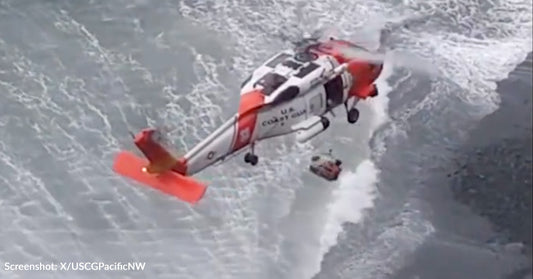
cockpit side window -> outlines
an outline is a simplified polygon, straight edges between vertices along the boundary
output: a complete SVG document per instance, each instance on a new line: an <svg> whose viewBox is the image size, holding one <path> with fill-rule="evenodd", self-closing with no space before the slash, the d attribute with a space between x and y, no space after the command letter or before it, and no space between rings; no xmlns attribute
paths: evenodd
<svg viewBox="0 0 533 279"><path fill-rule="evenodd" d="M276 73L268 73L255 83L254 88L257 84L263 87L263 91L262 89L264 95L268 96L274 92L280 86L287 81L287 78Z"/></svg>
<svg viewBox="0 0 533 279"><path fill-rule="evenodd" d="M296 86L289 86L284 90L279 93L273 101L274 104L280 103L284 102L289 101L295 98L299 95L300 91L298 87Z"/></svg>

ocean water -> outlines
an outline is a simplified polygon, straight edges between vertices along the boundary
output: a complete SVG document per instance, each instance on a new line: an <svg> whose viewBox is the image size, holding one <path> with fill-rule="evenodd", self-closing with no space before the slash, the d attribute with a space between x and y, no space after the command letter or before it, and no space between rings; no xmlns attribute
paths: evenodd
<svg viewBox="0 0 533 279"><path fill-rule="evenodd" d="M71 261L146 262L145 271L97 272L13 272L0 269L1 278L324 278L387 278L407 264L405 259L438 231L427 211L427 202L416 193L427 186L419 178L446 156L446 150L462 141L467 129L498 108L500 101L495 82L504 79L531 51L532 35L531 2L519 1L141 1L5 1L0 1L0 199L0 262L25 263ZM234 113L238 103L238 86L256 65L300 36L319 30L371 47L410 53L430 61L428 73L403 68L401 56L390 56L385 62L385 70L378 82L380 97L360 104L361 120L355 125L348 125L340 108L331 128L308 144L295 144L291 135L266 141L256 147L261 162L254 168L245 164L240 156L197 176L211 185L203 201L193 207L116 176L110 169L114 153L121 149L133 149L128 131L153 126L166 128L179 154L189 149ZM326 183L306 172L310 155L331 148L345 162L345 171L337 183Z"/></svg>

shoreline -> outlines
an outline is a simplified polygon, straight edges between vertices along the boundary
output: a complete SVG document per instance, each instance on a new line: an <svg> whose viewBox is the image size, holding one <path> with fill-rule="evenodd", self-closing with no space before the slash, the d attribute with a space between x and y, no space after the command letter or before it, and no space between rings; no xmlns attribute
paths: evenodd
<svg viewBox="0 0 533 279"><path fill-rule="evenodd" d="M532 168L531 164L532 158L532 125L531 114L532 108L531 53L527 59L512 72L509 78L498 83L498 88L502 101L499 109L482 120L477 127L470 132L468 140L458 152L456 160L459 164L454 171L448 174L451 189L456 200L467 205L476 213L488 218L496 231L505 234L506 242L520 242L525 244L529 255L532 247ZM524 70L529 70L529 76L524 75Z"/></svg>
<svg viewBox="0 0 533 279"><path fill-rule="evenodd" d="M528 279L532 278L532 200L531 156L532 128L531 112L532 108L532 57L531 52L526 59L510 73L508 78L499 82L497 90L501 97L500 107L494 112L484 118L468 132L466 140L446 156L448 163L428 173L425 184L429 186L422 192L423 200L429 205L431 221L437 232L416 250L403 268L390 277L396 279L417 278L483 278Z"/></svg>

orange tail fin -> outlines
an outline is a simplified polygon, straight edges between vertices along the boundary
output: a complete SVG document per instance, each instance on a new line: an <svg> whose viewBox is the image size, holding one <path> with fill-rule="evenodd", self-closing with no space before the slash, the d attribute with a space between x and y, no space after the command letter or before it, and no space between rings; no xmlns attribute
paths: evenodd
<svg viewBox="0 0 533 279"><path fill-rule="evenodd" d="M178 160L162 145L162 138L161 133L154 129L145 129L138 133L135 137L134 142L135 144L149 161L149 164L143 170L149 173L156 174L162 173L168 171L172 169L178 164Z"/></svg>

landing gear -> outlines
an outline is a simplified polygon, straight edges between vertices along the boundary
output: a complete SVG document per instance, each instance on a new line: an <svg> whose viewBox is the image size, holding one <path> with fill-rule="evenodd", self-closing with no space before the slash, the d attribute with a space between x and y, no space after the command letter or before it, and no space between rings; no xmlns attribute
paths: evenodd
<svg viewBox="0 0 533 279"><path fill-rule="evenodd" d="M359 117L359 113L358 109L354 108L351 108L347 113L347 121L351 124L353 124L357 122Z"/></svg>
<svg viewBox="0 0 533 279"><path fill-rule="evenodd" d="M244 159L245 162L251 164L253 166L255 166L258 162L258 156L252 153L249 152L245 154Z"/></svg>
<svg viewBox="0 0 533 279"><path fill-rule="evenodd" d="M244 161L247 163L252 164L250 165L255 166L258 162L258 156L254 154L254 146L252 143L251 148L251 152L246 153L244 157Z"/></svg>
<svg viewBox="0 0 533 279"><path fill-rule="evenodd" d="M354 107L356 106L358 99L357 99L354 98L352 103L349 106L348 101L348 100L344 102L345 107L347 114L347 121L351 124L353 124L357 122L359 118L359 110Z"/></svg>

